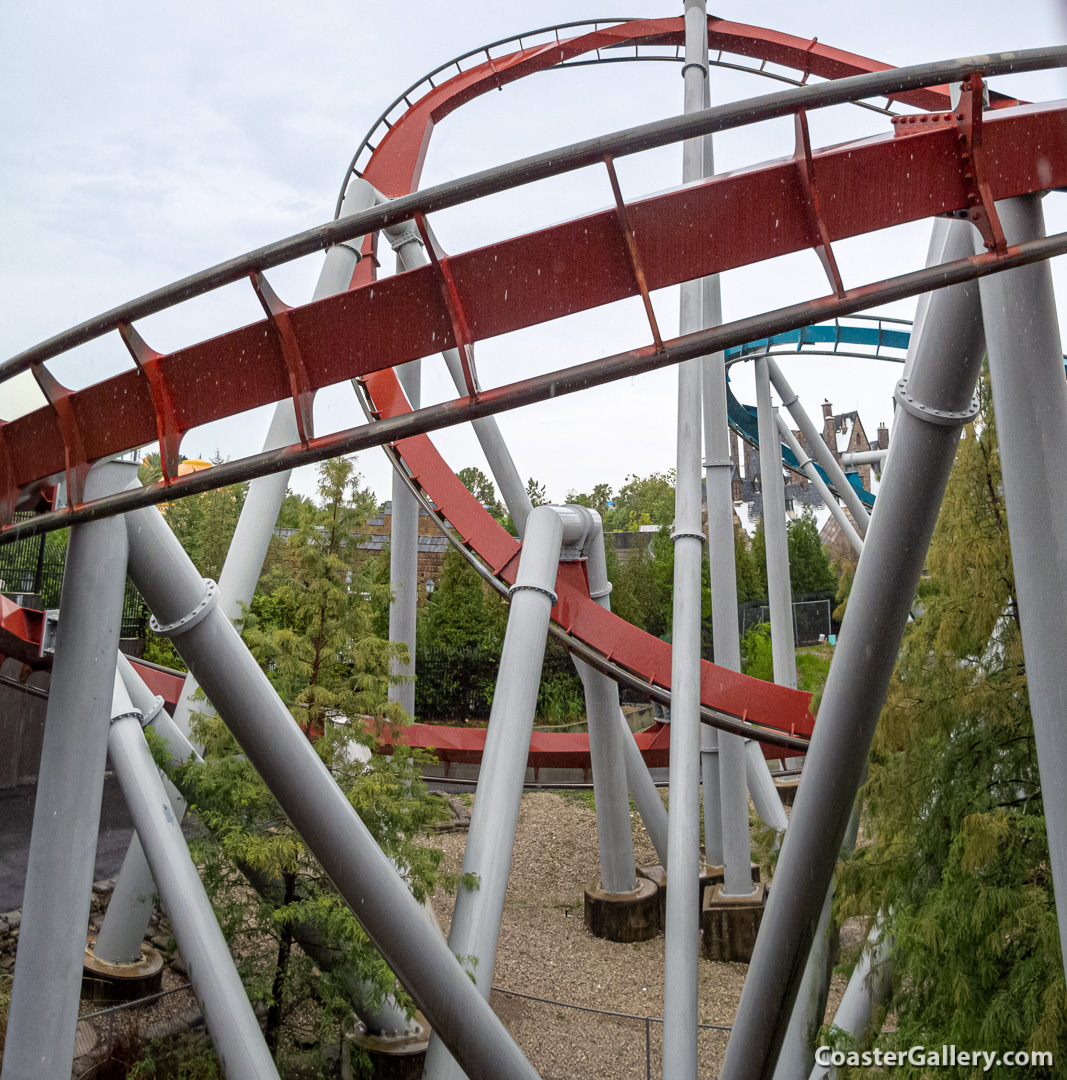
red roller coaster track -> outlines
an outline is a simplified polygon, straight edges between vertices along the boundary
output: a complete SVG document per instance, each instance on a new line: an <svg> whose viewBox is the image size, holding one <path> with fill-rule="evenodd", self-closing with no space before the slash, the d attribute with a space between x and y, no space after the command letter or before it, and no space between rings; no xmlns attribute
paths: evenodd
<svg viewBox="0 0 1067 1080"><path fill-rule="evenodd" d="M893 132L812 152L802 111L798 113L795 156L641 199L475 250L434 258L429 266L377 281L373 257L360 261L349 292L304 306L274 310L271 318L163 356L143 344L128 322L114 321L130 345L138 367L73 393L58 385L38 362L30 363L49 400L48 406L0 427L0 520L6 524L16 502L65 472L74 505L80 502L81 481L91 461L158 440L170 475L182 434L192 428L292 396L300 404L317 389L348 379L359 379L375 418L399 417L411 411L391 368L407 361L657 289L810 247L824 254L840 239L939 214L967 215L983 230L993 259L1006 255L993 201L1067 184L1067 110L1060 105L1022 105L1004 98L987 115L969 105L982 86L976 76L972 92L950 113L945 87L908 89L894 99L934 112L894 118ZM415 191L434 124L464 103L504 84L592 51L627 44L681 44L682 19L625 22L487 60L439 83L392 121L360 175L391 197ZM398 440L392 447L411 480L463 542L504 584L513 582L521 545L491 518L443 461L427 434ZM652 687L670 688L671 648L592 602L582 564L560 565L554 623L606 661ZM811 734L809 695L755 680L705 662L700 682L705 707L794 737ZM789 36L711 18L709 46L792 68L803 76L833 79L889 70L882 64ZM844 295L839 277L830 278L836 296Z"/></svg>

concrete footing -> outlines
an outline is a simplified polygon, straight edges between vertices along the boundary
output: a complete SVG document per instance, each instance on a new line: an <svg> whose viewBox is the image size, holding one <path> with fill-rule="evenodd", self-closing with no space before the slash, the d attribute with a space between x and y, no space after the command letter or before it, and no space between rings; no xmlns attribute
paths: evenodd
<svg viewBox="0 0 1067 1080"><path fill-rule="evenodd" d="M157 992L161 989L163 958L155 949L146 944L142 944L140 960L136 962L117 964L98 959L93 952L96 935L90 934L87 940L83 968L82 989L81 993L82 999L103 1004L114 1004L136 1000Z"/></svg>
<svg viewBox="0 0 1067 1080"><path fill-rule="evenodd" d="M748 963L751 958L765 905L767 885L761 883L751 897L723 897L722 886L719 882L705 893L701 917L702 931L702 950L705 957L710 960Z"/></svg>
<svg viewBox="0 0 1067 1080"><path fill-rule="evenodd" d="M658 898L661 929L666 923L666 900L667 872L660 863L637 867L638 876L654 883L658 890ZM702 909L707 887L723 880L723 866L709 865L701 862L699 872L700 905ZM753 863L753 880L759 882L759 866Z"/></svg>
<svg viewBox="0 0 1067 1080"><path fill-rule="evenodd" d="M784 806L793 806L800 781L800 776L774 780L774 785Z"/></svg>
<svg viewBox="0 0 1067 1080"><path fill-rule="evenodd" d="M370 1077L374 1080L421 1080L431 1030L425 1018L419 1011L415 1013L416 1032L410 1036L384 1037L369 1034L360 1023L352 1031L346 1033L342 1046L341 1075L343 1080L356 1080L366 1075L352 1059L356 1056L352 1051L357 1047L366 1052L370 1059L371 1067Z"/></svg>
<svg viewBox="0 0 1067 1080"><path fill-rule="evenodd" d="M587 929L595 936L616 942L624 943L645 941L658 936L662 927L658 885L642 876L638 876L635 890L621 894L604 892L598 879L584 890L584 919Z"/></svg>

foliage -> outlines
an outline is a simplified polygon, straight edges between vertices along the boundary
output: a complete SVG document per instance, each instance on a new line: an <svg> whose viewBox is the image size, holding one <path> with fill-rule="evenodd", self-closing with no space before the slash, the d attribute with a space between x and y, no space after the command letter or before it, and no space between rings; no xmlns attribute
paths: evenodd
<svg viewBox="0 0 1067 1080"><path fill-rule="evenodd" d="M653 473L647 477L629 476L612 502L605 519L605 531L637 531L641 525L669 526L674 520L674 494L675 474L673 469L665 473Z"/></svg>
<svg viewBox="0 0 1067 1080"><path fill-rule="evenodd" d="M247 611L243 635L277 691L362 820L421 901L434 886L440 854L417 841L424 828L439 816L439 801L428 796L418 777L422 754L384 756L374 753L383 723L402 724L407 720L397 705L386 704L390 657L397 651L372 633L369 570L352 536L376 505L369 493L360 489L350 461L339 459L320 466L320 508L303 504L297 529L285 547L289 568L277 567L265 598ZM369 985L373 1002L398 991L391 973L245 756L216 716L200 715L193 732L205 749L205 760L179 769L179 783L210 832L195 842L195 852L227 938L240 940L241 969L252 999L267 1004L267 1037L274 1051L287 1015L314 998L321 1037L336 1036L339 1021L351 1008L354 986ZM334 961L328 969L294 946L299 931L305 940L309 931ZM259 887L254 895L247 886L250 879ZM264 962L265 947L274 961Z"/></svg>
<svg viewBox="0 0 1067 1080"><path fill-rule="evenodd" d="M749 676L766 681L773 681L773 666L770 627L763 622L748 629L741 641L742 672Z"/></svg>
<svg viewBox="0 0 1067 1080"><path fill-rule="evenodd" d="M801 515L791 520L787 526L787 536L791 589L793 597L834 591L837 586L837 578L830 565L826 552L821 543L813 512L810 507L805 507ZM768 596L765 529L762 517L758 522L751 543L751 561L758 590L753 598Z"/></svg>
<svg viewBox="0 0 1067 1080"><path fill-rule="evenodd" d="M456 473L459 479L497 521L503 522L507 513L498 497L492 480L479 468L473 466L469 466Z"/></svg>
<svg viewBox="0 0 1067 1080"><path fill-rule="evenodd" d="M549 503L545 486L532 477L528 479L526 490L533 506L535 507Z"/></svg>
<svg viewBox="0 0 1067 1080"><path fill-rule="evenodd" d="M962 439L929 554L924 614L907 629L876 736L866 790L873 841L859 848L842 871L837 917L882 911L894 942L892 958L897 1028L876 1038L884 1050L947 1043L973 1047L1053 1050L1060 1061L1067 1055L1067 999L1053 899L1049 857L1003 497L995 428L985 376L981 385L982 411ZM901 1066L901 1077L923 1075L918 1067Z"/></svg>
<svg viewBox="0 0 1067 1080"><path fill-rule="evenodd" d="M833 591L838 583L831 567L826 552L821 543L813 511L809 506L805 506L801 515L790 521L787 530L791 588L794 596Z"/></svg>
<svg viewBox="0 0 1067 1080"><path fill-rule="evenodd" d="M611 506L612 489L608 484L602 483L594 486L590 493L579 493L574 490L569 491L567 495L567 503L585 506L596 511L600 515L602 520L606 518Z"/></svg>
<svg viewBox="0 0 1067 1080"><path fill-rule="evenodd" d="M485 649L497 651L502 646L507 620L507 606L503 598L484 582L478 573L458 550L450 545L445 554L442 571L433 594L428 603L419 609L417 617L417 642L420 649L480 650Z"/></svg>

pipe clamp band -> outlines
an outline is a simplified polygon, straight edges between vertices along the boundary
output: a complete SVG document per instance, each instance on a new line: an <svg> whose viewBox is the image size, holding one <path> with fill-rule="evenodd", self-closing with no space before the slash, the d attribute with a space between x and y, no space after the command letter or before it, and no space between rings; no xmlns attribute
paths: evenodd
<svg viewBox="0 0 1067 1080"><path fill-rule="evenodd" d="M613 585L609 582L605 588L596 591L591 590L589 595L591 599L596 600L608 596L612 591Z"/></svg>
<svg viewBox="0 0 1067 1080"><path fill-rule="evenodd" d="M705 460L703 464L704 468L727 467L733 467L733 460L728 458L726 459L717 459Z"/></svg>
<svg viewBox="0 0 1067 1080"><path fill-rule="evenodd" d="M553 607L558 603L558 596L552 590L531 584L517 583L509 588L509 597L513 597L515 593L524 590L534 591L542 594L550 598Z"/></svg>
<svg viewBox="0 0 1067 1080"><path fill-rule="evenodd" d="M689 63L684 63L681 69L681 74L684 80L686 74L689 69L694 68L700 71L706 79L708 76L708 70L706 66L702 64L693 62L687 62Z"/></svg>
<svg viewBox="0 0 1067 1080"><path fill-rule="evenodd" d="M159 635L172 638L192 628L204 619L218 603L218 587L214 580L204 578L205 593L197 605L186 615L180 619L170 624L160 624L154 616L150 619L150 626L153 632Z"/></svg>
<svg viewBox="0 0 1067 1080"><path fill-rule="evenodd" d="M110 722L112 724L125 719L132 719L136 720L139 726L143 726L143 720L142 713L135 708L115 716L111 717Z"/></svg>
<svg viewBox="0 0 1067 1080"><path fill-rule="evenodd" d="M907 389L908 380L902 377L896 385L894 391L894 399L906 412L919 419L942 426L958 427L973 421L981 408L977 395L973 396L968 409L958 411L937 409L919 402Z"/></svg>
<svg viewBox="0 0 1067 1080"><path fill-rule="evenodd" d="M147 713L142 716L141 725L143 727L149 726L164 708L165 704L164 698L160 695L155 695L152 706Z"/></svg>
<svg viewBox="0 0 1067 1080"><path fill-rule="evenodd" d="M679 531L670 533L670 540L675 543L678 539L685 538L699 539L702 543L706 542L706 538L702 532Z"/></svg>
<svg viewBox="0 0 1067 1080"><path fill-rule="evenodd" d="M405 244L413 241L423 245L422 238L414 221L409 220L394 226L390 226L383 230L393 250L397 251Z"/></svg>

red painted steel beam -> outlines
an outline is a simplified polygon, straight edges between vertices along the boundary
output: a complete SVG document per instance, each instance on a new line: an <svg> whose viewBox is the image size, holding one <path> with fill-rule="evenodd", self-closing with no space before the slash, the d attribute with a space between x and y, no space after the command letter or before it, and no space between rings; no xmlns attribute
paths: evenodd
<svg viewBox="0 0 1067 1080"><path fill-rule="evenodd" d="M650 290L808 248L812 240L809 206L793 159L784 159L629 203L627 209ZM473 341L481 340L639 294L614 208L450 257L449 265ZM819 179L820 211L829 241L972 207L955 123L896 125L896 132L812 153ZM312 390L388 368L456 345L451 319L433 266L426 266L291 310L288 315ZM290 396L289 368L272 325L265 320L161 357L157 362L168 388L177 427L182 431ZM998 110L984 120L985 184L994 200L1067 184L1067 110L1059 103ZM89 461L154 441L159 430L148 381L134 369L71 394L66 401ZM3 426L4 458L20 488L65 472L64 431L53 408L44 408Z"/></svg>

